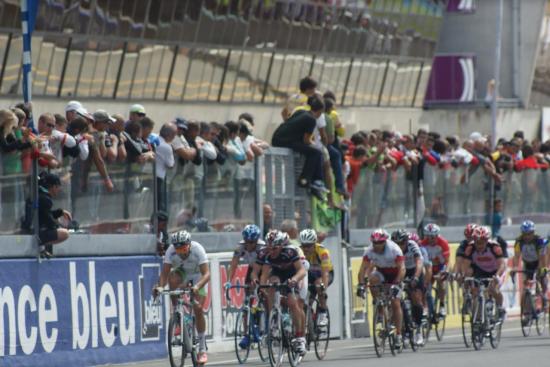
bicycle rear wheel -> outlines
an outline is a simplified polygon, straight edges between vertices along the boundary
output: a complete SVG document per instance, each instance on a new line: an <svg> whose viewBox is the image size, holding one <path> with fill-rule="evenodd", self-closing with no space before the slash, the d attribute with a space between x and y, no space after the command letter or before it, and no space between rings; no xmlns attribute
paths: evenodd
<svg viewBox="0 0 550 367"><path fill-rule="evenodd" d="M382 357L384 353L385 348L386 336L386 327L383 306L379 305L375 305L375 310L373 313L373 341L376 354L378 357Z"/></svg>
<svg viewBox="0 0 550 367"><path fill-rule="evenodd" d="M250 325L251 320L248 316L249 312L243 308L241 308L238 313L235 321L234 334L234 343L236 355L239 362L241 364L245 363L248 358L250 351L250 347L252 343L252 335L250 335L251 323ZM248 339L248 343L241 343L246 336Z"/></svg>
<svg viewBox="0 0 550 367"><path fill-rule="evenodd" d="M533 321L532 312L533 309L532 304L531 294L527 292L524 292L522 301L520 307L520 313L521 317L520 318L522 333L524 337L528 337L530 334Z"/></svg>
<svg viewBox="0 0 550 367"><path fill-rule="evenodd" d="M283 336L283 329L281 316L277 309L272 309L269 316L268 321L268 337L267 341L270 364L273 367L279 367L282 363L284 357Z"/></svg>
<svg viewBox="0 0 550 367"><path fill-rule="evenodd" d="M313 311L315 316L314 319L314 344L315 354L318 360L323 360L326 355L329 343L330 337L330 314L328 309L326 309L326 317L327 321L326 325L321 326L317 324L318 316L318 305L317 300L314 306Z"/></svg>
<svg viewBox="0 0 550 367"><path fill-rule="evenodd" d="M185 347L184 342L182 336L182 332L180 322L180 315L178 312L174 312L170 318L169 322L167 339L168 349L169 358L171 367L183 367L186 355Z"/></svg>
<svg viewBox="0 0 550 367"><path fill-rule="evenodd" d="M463 340L467 349L471 346L472 336L472 332L471 323L472 319L471 300L466 298L462 307L461 314L461 320Z"/></svg>

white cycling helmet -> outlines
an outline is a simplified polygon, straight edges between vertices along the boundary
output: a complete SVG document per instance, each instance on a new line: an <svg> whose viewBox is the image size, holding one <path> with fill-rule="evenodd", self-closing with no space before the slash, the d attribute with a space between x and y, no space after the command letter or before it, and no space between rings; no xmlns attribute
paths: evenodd
<svg viewBox="0 0 550 367"><path fill-rule="evenodd" d="M313 244L317 243L317 235L314 229L305 229L300 232L300 233L299 237L302 244Z"/></svg>
<svg viewBox="0 0 550 367"><path fill-rule="evenodd" d="M190 244L191 242L191 236L189 232L184 230L179 231L175 232L171 235L171 244L173 244L176 248L181 246L185 244Z"/></svg>

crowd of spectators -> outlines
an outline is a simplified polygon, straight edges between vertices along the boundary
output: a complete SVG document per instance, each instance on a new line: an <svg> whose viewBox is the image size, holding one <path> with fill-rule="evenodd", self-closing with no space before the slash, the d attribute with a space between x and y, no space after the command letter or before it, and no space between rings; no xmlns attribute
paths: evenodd
<svg viewBox="0 0 550 367"><path fill-rule="evenodd" d="M136 209L144 201L152 201L153 175L156 176L157 209L162 219L175 212L174 222L191 230L209 230L208 219L200 218L199 195L206 181L226 179L233 206L232 218L242 218L243 200L254 198L254 158L263 154L268 145L254 136L254 117L248 113L242 113L236 120L223 123L201 121L179 117L160 126L159 134L153 133L156 123L142 105L137 104L130 107L128 116L110 115L106 110L88 111L79 101L70 101L65 108L64 114L42 113L37 117L35 126L30 125L32 106L23 104L0 110L1 186L2 200L0 206L4 231L12 229L14 221L22 224L23 231L30 231L32 222L22 203L31 196L29 180L33 159L37 160L39 172L55 173L63 182L63 194L57 196L60 206L69 209L75 219L95 223L109 220L113 205L122 206L120 216L113 219L134 219ZM125 198L114 204L109 198L117 193ZM149 216L154 208L146 205L148 211Z"/></svg>

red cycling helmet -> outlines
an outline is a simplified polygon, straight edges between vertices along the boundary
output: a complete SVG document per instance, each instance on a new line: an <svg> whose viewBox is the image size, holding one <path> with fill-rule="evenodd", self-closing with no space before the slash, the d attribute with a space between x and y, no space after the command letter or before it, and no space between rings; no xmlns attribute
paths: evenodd
<svg viewBox="0 0 550 367"><path fill-rule="evenodd" d="M482 239L489 240L491 235L490 230L486 227L482 226L478 226L473 230L472 235L472 239L475 241Z"/></svg>
<svg viewBox="0 0 550 367"><path fill-rule="evenodd" d="M464 230L464 236L468 239L470 239L472 236L473 231L478 227L478 224L474 223L470 223L468 224L467 224Z"/></svg>
<svg viewBox="0 0 550 367"><path fill-rule="evenodd" d="M372 243L377 243L386 241L390 237L388 233L388 232L381 228L379 228L372 232L370 238Z"/></svg>

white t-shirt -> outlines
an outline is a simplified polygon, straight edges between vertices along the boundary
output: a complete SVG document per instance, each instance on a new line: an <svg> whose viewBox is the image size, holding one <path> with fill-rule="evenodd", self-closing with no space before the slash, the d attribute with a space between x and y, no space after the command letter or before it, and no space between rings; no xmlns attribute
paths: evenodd
<svg viewBox="0 0 550 367"><path fill-rule="evenodd" d="M316 127L314 131L314 143L313 145L320 149L324 146L321 140L320 131L321 128L325 128L327 124L326 125L326 120L324 112L323 114L321 114L319 118L316 119Z"/></svg>
<svg viewBox="0 0 550 367"><path fill-rule="evenodd" d="M254 179L254 163L247 160L244 165L239 165L237 168L236 179ZM255 142L255 138L252 135L248 135L242 142L243 148L245 152L249 150L251 145Z"/></svg>
<svg viewBox="0 0 550 367"><path fill-rule="evenodd" d="M182 148L188 148L190 147L184 136L183 135L181 136L176 136L172 142L171 141L171 145L174 151L176 151Z"/></svg>
<svg viewBox="0 0 550 367"><path fill-rule="evenodd" d="M156 175L158 178L165 179L166 177L166 173L167 169L173 168L175 162L174 158L174 154L171 146L161 137L158 138L160 142L157 148L155 153L156 167Z"/></svg>
<svg viewBox="0 0 550 367"><path fill-rule="evenodd" d="M165 254L163 262L165 264L170 264L173 269L179 268L185 272L187 279L194 277L192 276L200 275L200 265L204 264L209 262L206 252L202 245L195 241L191 241L191 247L189 255L186 259L182 259L180 255L176 253L175 245L170 245Z"/></svg>

